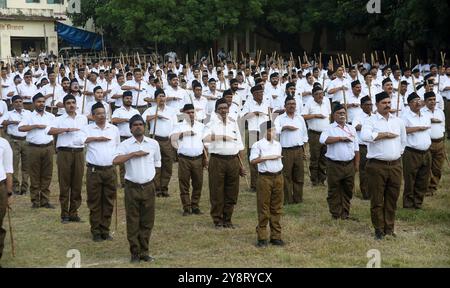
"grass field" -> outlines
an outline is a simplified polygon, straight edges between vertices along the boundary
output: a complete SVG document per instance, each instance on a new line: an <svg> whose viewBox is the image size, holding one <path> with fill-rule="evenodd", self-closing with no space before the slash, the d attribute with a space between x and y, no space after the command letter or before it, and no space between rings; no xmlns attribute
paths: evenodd
<svg viewBox="0 0 450 288"><path fill-rule="evenodd" d="M366 267L368 260L366 254L369 249L378 249L381 254L381 267L450 267L450 186L449 167L445 163L445 170L438 195L425 198L423 211L412 211L399 208L397 212L396 228L397 238L387 238L382 241L374 241L370 217L369 202L361 200L358 185L352 203L351 214L360 221L337 221L331 220L326 201L326 188L312 188L305 174L304 203L285 207L282 220L283 238L288 244L283 248L271 247L261 249L255 248L256 236L255 229L257 222L255 194L247 191L245 180L241 178L241 189L233 219L236 229L216 230L209 215L209 193L206 170L201 205L204 215L183 217L178 191L176 164L170 186L171 198L156 198L156 218L150 244L151 255L156 258L156 262L133 265L129 263L129 247L126 238L125 214L122 189L119 190L118 231L114 233L114 241L95 243L91 239L85 190L80 215L85 223L61 225L59 216L58 189L55 164L51 188L52 202L57 205L57 210L31 209L30 196L16 196L13 204L12 219L16 248L16 257L12 258L9 234L7 234L3 259L1 263L3 267L64 267L70 259L65 256L69 249L78 249L81 254L81 267L88 267L262 267ZM7 217L3 226L8 229ZM401 207L401 195L397 204Z"/></svg>

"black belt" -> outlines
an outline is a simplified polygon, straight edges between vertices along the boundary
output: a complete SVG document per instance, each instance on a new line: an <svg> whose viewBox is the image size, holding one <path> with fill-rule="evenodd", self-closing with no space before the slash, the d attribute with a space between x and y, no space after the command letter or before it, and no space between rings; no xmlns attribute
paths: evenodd
<svg viewBox="0 0 450 288"><path fill-rule="evenodd" d="M375 159L371 158L373 159L368 159L369 162L377 163L379 164L383 164L388 166L392 166L400 164L400 159L395 160L391 161L387 161Z"/></svg>
<svg viewBox="0 0 450 288"><path fill-rule="evenodd" d="M439 143L443 141L444 139L444 137L437 139L432 139L430 140L434 143Z"/></svg>
<svg viewBox="0 0 450 288"><path fill-rule="evenodd" d="M155 135L154 138L155 140L160 141L168 141L169 139L169 137L162 137Z"/></svg>
<svg viewBox="0 0 450 288"><path fill-rule="evenodd" d="M36 144L28 142L28 145L35 147L48 147L53 145L53 141L50 142L46 144Z"/></svg>
<svg viewBox="0 0 450 288"><path fill-rule="evenodd" d="M95 165L88 163L87 162L87 167L90 168L92 168L100 170L106 170L110 169L114 167L113 165L107 166L101 166Z"/></svg>
<svg viewBox="0 0 450 288"><path fill-rule="evenodd" d="M359 144L360 148L361 146L366 147L368 146L365 144Z"/></svg>
<svg viewBox="0 0 450 288"><path fill-rule="evenodd" d="M26 140L26 135L25 137L21 137L12 135L10 135L11 138L15 140Z"/></svg>
<svg viewBox="0 0 450 288"><path fill-rule="evenodd" d="M236 155L224 155L212 153L211 156L212 157L218 158L226 160L231 160L237 157L237 153Z"/></svg>
<svg viewBox="0 0 450 288"><path fill-rule="evenodd" d="M259 172L259 175L266 176L268 176L273 177L278 176L282 174L282 171L280 171L275 173L267 172Z"/></svg>
<svg viewBox="0 0 450 288"><path fill-rule="evenodd" d="M125 182L128 186L129 185L141 188L145 187L152 184L153 182L153 180L150 181L142 184L137 183L130 181L126 179L125 178Z"/></svg>
<svg viewBox="0 0 450 288"><path fill-rule="evenodd" d="M203 154L196 156L188 156L183 154L179 154L178 155L180 158L184 158L190 160L196 160L201 159L203 158Z"/></svg>
<svg viewBox="0 0 450 288"><path fill-rule="evenodd" d="M63 147L58 147L57 149L58 151L71 152L83 152L84 149L83 148L79 148Z"/></svg>
<svg viewBox="0 0 450 288"><path fill-rule="evenodd" d="M327 160L331 162L342 166L346 166L353 162L354 160L354 159L347 161L336 161L329 158L326 158Z"/></svg>
<svg viewBox="0 0 450 288"><path fill-rule="evenodd" d="M297 145L298 146L288 147L282 147L283 150L298 150L303 148L303 146Z"/></svg>
<svg viewBox="0 0 450 288"><path fill-rule="evenodd" d="M128 136L120 136L120 140L123 141L128 139L132 137Z"/></svg>
<svg viewBox="0 0 450 288"><path fill-rule="evenodd" d="M312 134L321 135L322 132L317 131L313 130L309 130Z"/></svg>
<svg viewBox="0 0 450 288"><path fill-rule="evenodd" d="M405 146L405 150L409 151L410 152L422 154L426 154L429 150L421 150L413 148L407 146L406 148Z"/></svg>

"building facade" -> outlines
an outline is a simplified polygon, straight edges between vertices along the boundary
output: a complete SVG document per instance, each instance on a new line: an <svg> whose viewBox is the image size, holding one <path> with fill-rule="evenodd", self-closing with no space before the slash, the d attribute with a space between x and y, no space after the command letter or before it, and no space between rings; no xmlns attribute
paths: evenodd
<svg viewBox="0 0 450 288"><path fill-rule="evenodd" d="M64 23L69 22L66 15L67 7L70 0L0 0L0 58L4 61L11 57L20 57L24 50L28 51L31 57L38 55L41 51L58 53L58 38L55 29L55 21L60 21Z"/></svg>

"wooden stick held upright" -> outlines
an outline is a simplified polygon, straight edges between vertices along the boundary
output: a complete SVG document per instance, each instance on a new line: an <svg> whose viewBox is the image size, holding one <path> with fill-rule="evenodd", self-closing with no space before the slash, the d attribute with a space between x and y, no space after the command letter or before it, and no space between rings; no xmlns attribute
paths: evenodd
<svg viewBox="0 0 450 288"><path fill-rule="evenodd" d="M10 214L10 210L12 210L10 206L8 204L7 207L7 213L9 228L10 240L12 255L14 258L16 254L15 251L15 245L13 233L11 218Z"/></svg>

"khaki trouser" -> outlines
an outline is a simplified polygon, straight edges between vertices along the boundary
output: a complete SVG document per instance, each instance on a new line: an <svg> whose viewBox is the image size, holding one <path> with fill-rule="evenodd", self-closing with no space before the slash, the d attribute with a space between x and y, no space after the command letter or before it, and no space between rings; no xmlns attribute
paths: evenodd
<svg viewBox="0 0 450 288"><path fill-rule="evenodd" d="M7 211L8 203L8 197L6 189L6 183L7 182L4 181L0 182L0 260L2 257L2 255L4 247L4 240L6 235L6 231L3 227L3 221Z"/></svg>
<svg viewBox="0 0 450 288"><path fill-rule="evenodd" d="M271 175L271 176L259 174L257 184L257 195L256 193L258 220L258 225L256 229L258 240L268 240L269 237L267 229L267 225L269 224L270 230L270 240L281 240L281 226L280 221L283 208L283 176L281 173L278 175Z"/></svg>
<svg viewBox="0 0 450 288"><path fill-rule="evenodd" d="M309 143L310 155L310 163L309 167L311 176L310 177L312 185L323 184L326 179L327 175L326 166L326 161L325 156L327 147L319 142L320 134L314 131L308 130Z"/></svg>
<svg viewBox="0 0 450 288"><path fill-rule="evenodd" d="M154 224L155 212L155 191L154 182L152 181L143 185L137 184L126 180L125 185L125 204L127 228L127 237L130 247L130 251L132 255L136 255L145 256L149 254L149 242Z"/></svg>
<svg viewBox="0 0 450 288"><path fill-rule="evenodd" d="M237 156L231 157L227 159L211 154L208 170L209 174L209 184L211 209L210 213L214 223L217 224L230 224L234 208L234 206L237 202L239 190L239 178L240 164Z"/></svg>
<svg viewBox="0 0 450 288"><path fill-rule="evenodd" d="M78 210L81 205L82 199L81 192L85 161L84 153L82 149L79 151L74 151L74 152L58 150L57 156L58 172L59 185L60 191L61 217L74 217L78 215Z"/></svg>
<svg viewBox="0 0 450 288"><path fill-rule="evenodd" d="M428 189L428 191L433 192L437 191L441 177L442 173L442 171L445 159L445 151L444 140L437 142L432 142L432 143L429 150L430 150L431 158L431 168L430 183Z"/></svg>
<svg viewBox="0 0 450 288"><path fill-rule="evenodd" d="M29 144L27 149L28 153L28 171L30 178L30 190L31 202L39 206L43 206L49 203L50 199L50 192L49 187L51 183L52 178L53 166L53 159L54 151L53 142L51 142L51 145L44 147L39 147L33 146Z"/></svg>
<svg viewBox="0 0 450 288"><path fill-rule="evenodd" d="M392 161L388 163L375 160L369 158L366 168L369 183L368 190L371 197L371 217L374 228L378 231L388 233L394 232L395 214L397 206L397 201L399 196L402 179L402 168L400 160Z"/></svg>
<svg viewBox="0 0 450 288"><path fill-rule="evenodd" d="M294 204L303 202L304 169L304 152L303 147L296 147L292 149L284 148L282 150L282 156L284 183L284 204Z"/></svg>
<svg viewBox="0 0 450 288"><path fill-rule="evenodd" d="M446 128L447 134L447 138L449 138L450 136L450 100L448 99L443 101L445 101L445 104L444 108L445 116Z"/></svg>
<svg viewBox="0 0 450 288"><path fill-rule="evenodd" d="M178 171L179 186L180 192L180 196L184 211L185 210L199 208L199 202L200 200L203 181L203 155L201 155L196 159L190 158L179 154ZM192 179L192 196L189 195L190 185Z"/></svg>
<svg viewBox="0 0 450 288"><path fill-rule="evenodd" d="M431 156L428 150L421 152L412 150L407 146L402 157L403 165L404 188L403 197L403 208L421 208L425 194L428 190L428 188L431 170Z"/></svg>
<svg viewBox="0 0 450 288"><path fill-rule="evenodd" d="M156 193L167 193L169 184L172 174L172 170L174 159L174 150L171 144L170 140L162 140L156 135L155 140L159 143L161 156L161 162L162 164L160 168L156 168L155 185Z"/></svg>
<svg viewBox="0 0 450 288"><path fill-rule="evenodd" d="M350 204L352 197L354 184L355 172L354 161L342 162L337 162L330 160L327 161L328 181L328 195L327 200L330 212L333 218L340 218L344 219L348 218L350 211Z"/></svg>
<svg viewBox="0 0 450 288"><path fill-rule="evenodd" d="M366 170L367 160L367 146L365 145L359 145L360 158L359 173L359 177L360 189L362 196L364 200L370 199L370 196L368 188L368 183Z"/></svg>
<svg viewBox="0 0 450 288"><path fill-rule="evenodd" d="M111 222L111 218L114 207L114 202L116 198L116 185L117 179L115 167L112 166L107 168L101 169L91 167L87 167L86 178L87 201L87 205L90 211L90 218L91 232L94 236L99 235L108 235Z"/></svg>
<svg viewBox="0 0 450 288"><path fill-rule="evenodd" d="M26 194L29 186L29 175L27 170L28 162L28 151L27 153L28 146L25 140L12 139L11 137L10 143L12 148L13 154L13 167L14 171L13 176L13 189L16 193L20 192L22 194ZM19 179L19 170L21 173L21 179Z"/></svg>
<svg viewBox="0 0 450 288"><path fill-rule="evenodd" d="M247 142L246 140L247 158L248 160L249 158L253 144L260 140L259 137L260 136L258 131L247 131L248 137ZM257 167L256 163L255 165L250 164L250 160L249 162L250 178L250 185L251 189L256 189L258 173Z"/></svg>

